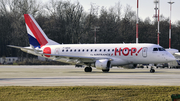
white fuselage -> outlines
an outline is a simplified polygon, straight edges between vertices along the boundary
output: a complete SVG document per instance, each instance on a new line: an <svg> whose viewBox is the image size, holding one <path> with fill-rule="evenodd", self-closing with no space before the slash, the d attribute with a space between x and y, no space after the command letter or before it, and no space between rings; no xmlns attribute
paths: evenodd
<svg viewBox="0 0 180 101"><path fill-rule="evenodd" d="M44 54L53 54L50 56L44 56L44 57L52 59L58 61L70 63L75 64L82 63L80 64L87 63L92 63L100 59L111 59L111 65L114 66L119 66L129 64L142 64L157 63L161 63L168 62L174 60L174 57L168 52L164 50L162 51L161 49L163 49L161 46L153 44L65 44L63 45L47 45L42 47L41 50L42 50ZM159 49L161 50L154 50L154 48L161 48ZM48 50L45 49L49 48L48 49ZM48 51L49 53L46 52Z"/></svg>

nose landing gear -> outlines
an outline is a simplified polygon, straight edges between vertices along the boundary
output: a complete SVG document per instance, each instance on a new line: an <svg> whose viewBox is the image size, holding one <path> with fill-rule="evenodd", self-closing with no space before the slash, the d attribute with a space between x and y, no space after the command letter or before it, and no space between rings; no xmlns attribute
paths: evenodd
<svg viewBox="0 0 180 101"><path fill-rule="evenodd" d="M150 73L154 73L155 71L154 67L151 67L150 72Z"/></svg>

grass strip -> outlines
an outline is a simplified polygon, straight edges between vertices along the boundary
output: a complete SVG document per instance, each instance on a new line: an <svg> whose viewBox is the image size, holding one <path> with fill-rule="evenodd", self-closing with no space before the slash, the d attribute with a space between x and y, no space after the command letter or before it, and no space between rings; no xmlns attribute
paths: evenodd
<svg viewBox="0 0 180 101"><path fill-rule="evenodd" d="M13 86L9 86L5 87L0 87L0 101L25 101L29 100L42 101L103 101L152 101L170 101L171 99L171 95L174 94L180 94L180 86L86 86L56 87L31 87Z"/></svg>

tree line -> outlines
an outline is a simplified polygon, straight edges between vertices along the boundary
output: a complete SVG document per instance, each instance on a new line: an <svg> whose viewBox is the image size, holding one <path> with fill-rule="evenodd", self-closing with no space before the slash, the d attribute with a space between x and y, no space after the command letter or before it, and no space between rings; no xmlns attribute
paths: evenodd
<svg viewBox="0 0 180 101"><path fill-rule="evenodd" d="M89 11L85 11L82 5L77 1L76 3L72 3L69 1L56 0L52 0L45 4L41 3L36 0L0 0L0 57L5 56L16 56L20 57L27 56L27 54L20 51L16 49L8 48L7 45L29 46L29 42L27 33L23 14L31 14L42 28L49 38L59 43L67 44L94 43L94 38L95 34L94 27L99 27L96 32L96 37L97 43L135 43L136 39L136 11L133 11L130 5L122 6L120 2L116 3L115 6L109 8L96 6L98 5L91 4ZM152 22L148 16L145 20L139 19L139 43L157 43L157 23L154 19ZM169 31L169 18L161 15L160 28L160 45L168 49L169 41L168 43ZM178 22L172 24L172 48L180 49L180 21L176 21ZM124 7L124 12L122 12L122 7Z"/></svg>

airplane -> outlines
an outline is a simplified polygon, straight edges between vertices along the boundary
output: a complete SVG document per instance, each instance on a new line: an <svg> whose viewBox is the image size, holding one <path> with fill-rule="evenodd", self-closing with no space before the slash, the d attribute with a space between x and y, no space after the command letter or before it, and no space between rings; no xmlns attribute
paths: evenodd
<svg viewBox="0 0 180 101"><path fill-rule="evenodd" d="M33 17L29 14L24 14L25 22L29 40L30 47L23 47L11 45L7 45L10 47L21 49L23 51L30 54L43 57L57 61L73 64L83 65L87 65L84 69L85 72L92 72L92 67L94 67L103 71L104 72L109 72L110 68L114 66L118 66L131 65L135 66L138 64L147 64L164 63L169 62L175 60L175 57L164 49L164 48L158 45L154 44L147 43L147 44L143 43L127 44L126 43L120 44L119 43L115 44L60 44L48 38L44 32ZM150 70L151 74L155 72L153 65Z"/></svg>
<svg viewBox="0 0 180 101"><path fill-rule="evenodd" d="M174 49L170 48L168 49L164 49L170 53L174 56L180 56L180 53L178 49Z"/></svg>

